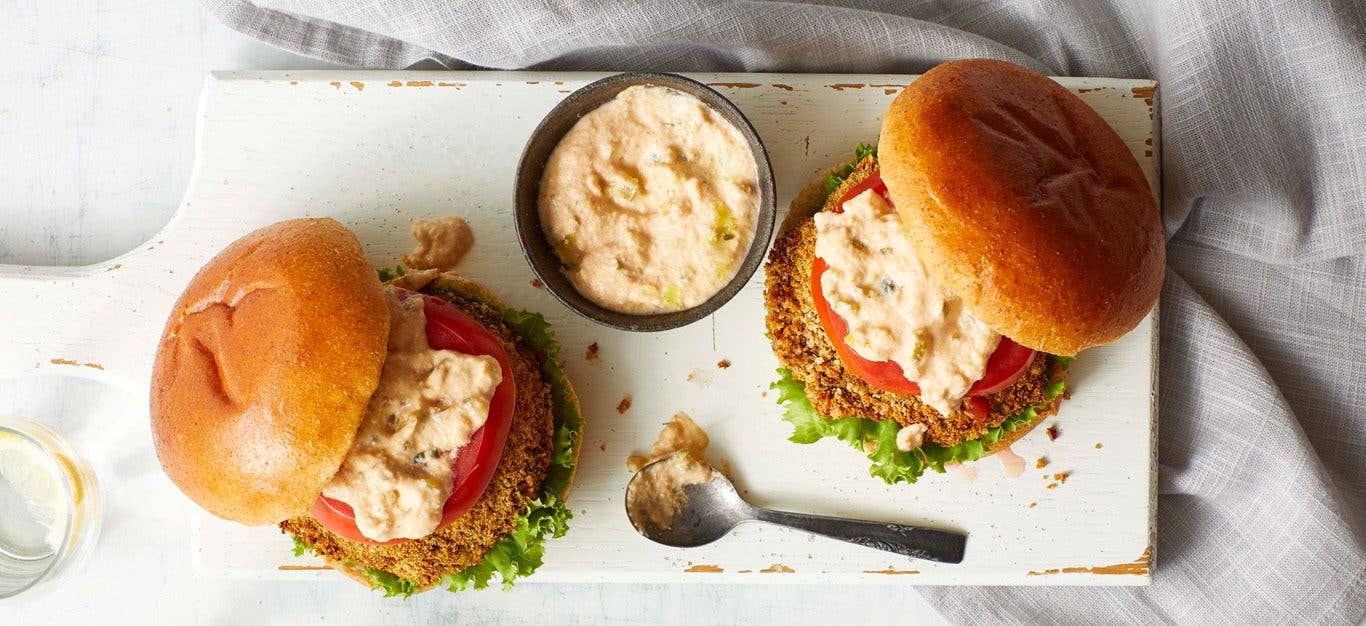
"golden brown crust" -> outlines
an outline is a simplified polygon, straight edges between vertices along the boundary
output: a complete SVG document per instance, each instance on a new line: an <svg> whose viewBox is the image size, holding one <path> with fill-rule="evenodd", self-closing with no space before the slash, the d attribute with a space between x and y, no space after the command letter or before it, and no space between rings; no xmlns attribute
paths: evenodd
<svg viewBox="0 0 1366 626"><path fill-rule="evenodd" d="M369 398L377 385L387 346L389 319L379 280L352 232L331 218L284 221L250 233L225 248L193 278L173 308L156 353L150 395L151 426L157 455L167 475L190 499L217 516L247 524L274 523L307 510L349 451Z"/></svg>
<svg viewBox="0 0 1366 626"><path fill-rule="evenodd" d="M886 392L873 387L846 368L820 324L810 292L810 278L815 246L814 213L831 207L848 190L876 170L877 161L870 157L861 162L843 184L826 198L822 180L813 183L793 202L789 215L772 248L765 270L766 327L776 356L806 387L806 394L816 412L825 417L864 417L876 420L891 419L901 424L922 423L928 427L927 440L947 447L982 436L986 430L1031 405L1047 402L1043 387L1051 379L1044 358L1037 358L1023 376L1008 388L986 398L991 409L988 421L980 422L964 409L946 417L924 404L917 397ZM1058 401L1050 402L1031 426L1012 431L1002 440L1022 436L1045 417L1056 412ZM999 443L990 447L991 452L1004 446Z"/></svg>
<svg viewBox="0 0 1366 626"><path fill-rule="evenodd" d="M913 244L936 278L992 328L1026 346L1054 354L1071 355L1088 347L1113 341L1137 325L1155 303L1162 283L1165 259L1164 234L1156 205L1143 173L1122 140L1091 107L1050 79L1012 63L977 59L941 64L920 77L894 100L884 117L879 146L884 181L904 218Z"/></svg>
<svg viewBox="0 0 1366 626"><path fill-rule="evenodd" d="M476 319L503 343L516 384L517 401L506 445L498 466L482 497L455 522L429 537L388 546L376 546L348 541L330 532L308 514L281 522L281 529L307 542L335 568L370 587L371 581L362 573L365 568L384 571L415 582L419 588L429 588L439 582L441 574L458 572L481 561L491 546L514 530L519 516L538 495L550 462L553 445L553 419L550 388L540 375L540 363L545 356L522 343L493 307L446 292L426 291L447 299ZM459 280L464 292L478 284L450 274L440 276L438 284L451 284ZM491 299L489 292L478 286L478 297Z"/></svg>

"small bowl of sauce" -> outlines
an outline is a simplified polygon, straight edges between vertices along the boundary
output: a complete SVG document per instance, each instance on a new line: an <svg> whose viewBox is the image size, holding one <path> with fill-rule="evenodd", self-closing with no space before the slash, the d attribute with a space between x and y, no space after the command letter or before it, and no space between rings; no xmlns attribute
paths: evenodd
<svg viewBox="0 0 1366 626"><path fill-rule="evenodd" d="M736 294L760 267L772 234L776 209L773 175L766 150L751 124L732 102L701 83L674 74L626 73L599 80L574 92L551 110L532 134L521 158L516 183L516 223L523 252L536 274L557 299L582 316L611 327L633 331L658 331L680 327L709 316Z"/></svg>

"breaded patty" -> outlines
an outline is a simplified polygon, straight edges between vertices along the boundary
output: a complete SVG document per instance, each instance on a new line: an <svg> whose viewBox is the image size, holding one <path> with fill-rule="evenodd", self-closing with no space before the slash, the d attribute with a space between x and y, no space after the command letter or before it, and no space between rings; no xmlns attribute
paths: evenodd
<svg viewBox="0 0 1366 626"><path fill-rule="evenodd" d="M767 330L776 356L805 386L805 392L817 412L826 418L861 417L877 420L891 419L903 425L922 423L928 427L927 440L946 447L980 437L989 428L1035 404L1045 405L1034 424L1055 413L1061 398L1048 402L1043 386L1063 374L1048 371L1049 360L1040 355L1013 385L986 398L991 410L988 421L982 423L963 408L945 417L915 397L878 390L857 376L844 365L822 327L811 296L811 275L815 249L816 233L813 214L833 207L844 193L876 171L876 158L866 157L834 192L825 197L822 180L805 189L794 201L784 227L775 242L766 265L765 296ZM1026 433L1030 428L1020 428L1010 433L1011 440Z"/></svg>
<svg viewBox="0 0 1366 626"><path fill-rule="evenodd" d="M303 540L335 566L345 563L353 575L357 569L367 568L384 571L415 582L420 589L436 584L442 574L459 572L480 562L494 544L515 530L518 517L538 495L551 460L553 429L551 390L540 374L540 364L544 357L526 345L503 321L498 311L487 305L447 293L423 291L447 300L473 317L499 339L507 353L516 388L516 404L505 448L496 470L482 497L466 512L445 528L424 538L387 546L377 546L349 541L334 534L309 515L292 518L279 524L282 530Z"/></svg>

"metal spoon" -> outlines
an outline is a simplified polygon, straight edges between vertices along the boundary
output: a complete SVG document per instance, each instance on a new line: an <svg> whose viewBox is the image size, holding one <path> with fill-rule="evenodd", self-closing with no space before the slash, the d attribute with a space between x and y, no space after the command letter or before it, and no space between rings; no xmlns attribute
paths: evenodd
<svg viewBox="0 0 1366 626"><path fill-rule="evenodd" d="M919 559L948 563L961 563L967 535L932 528L778 511L753 506L741 498L732 484L722 473L713 468L708 483L683 485L682 504L668 524L658 525L643 515L638 520L632 513L633 507L627 505L627 514L634 527L647 539L673 547L696 547L716 541L742 523L755 521L802 530L826 537ZM667 471L666 457L643 467L628 484L627 493L648 473Z"/></svg>

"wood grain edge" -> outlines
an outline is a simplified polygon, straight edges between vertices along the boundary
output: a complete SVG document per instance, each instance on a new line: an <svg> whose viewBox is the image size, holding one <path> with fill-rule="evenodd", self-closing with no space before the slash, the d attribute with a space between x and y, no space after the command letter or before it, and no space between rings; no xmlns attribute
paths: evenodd
<svg viewBox="0 0 1366 626"><path fill-rule="evenodd" d="M1029 571L1027 575L1033 576L1082 573L1087 574L1110 575L1135 575L1144 576L1149 575L1152 561L1152 547L1148 546L1138 558L1130 562L1108 565L1081 567L1066 567L1036 571Z"/></svg>

